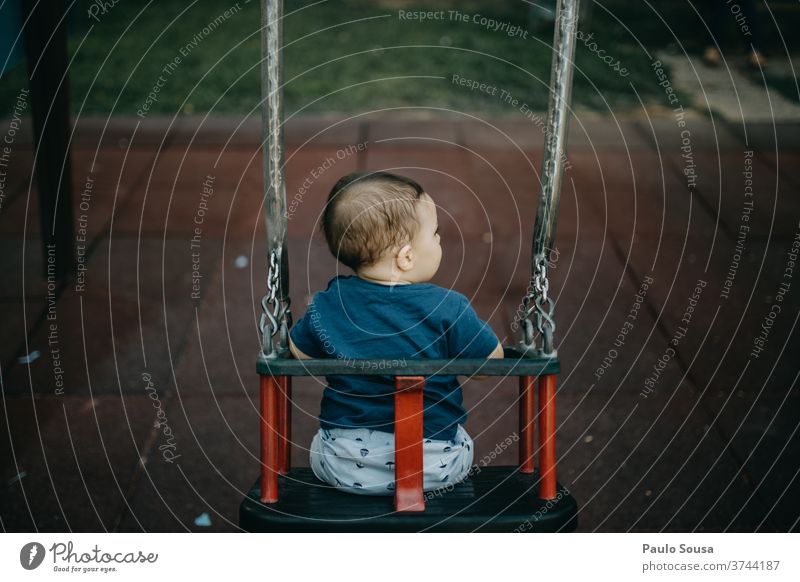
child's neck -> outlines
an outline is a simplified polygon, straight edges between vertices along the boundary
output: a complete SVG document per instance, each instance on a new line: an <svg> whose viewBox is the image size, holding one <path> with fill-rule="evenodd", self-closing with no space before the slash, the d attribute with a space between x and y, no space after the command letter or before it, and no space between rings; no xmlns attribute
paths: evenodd
<svg viewBox="0 0 800 582"><path fill-rule="evenodd" d="M362 272L356 272L356 276L360 278L371 282L389 286L411 284L411 281L405 281L401 280L397 281L391 281L382 279L367 275Z"/></svg>

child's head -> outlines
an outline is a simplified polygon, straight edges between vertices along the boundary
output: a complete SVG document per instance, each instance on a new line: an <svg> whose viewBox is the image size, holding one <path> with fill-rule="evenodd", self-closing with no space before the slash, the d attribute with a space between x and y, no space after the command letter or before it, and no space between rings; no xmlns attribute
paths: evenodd
<svg viewBox="0 0 800 582"><path fill-rule="evenodd" d="M346 175L336 183L331 191L323 214L322 225L328 245L333 255L360 275L379 280L397 282L422 282L430 280L438 269L442 253L439 241L436 207L432 199L416 181L386 172L364 172Z"/></svg>

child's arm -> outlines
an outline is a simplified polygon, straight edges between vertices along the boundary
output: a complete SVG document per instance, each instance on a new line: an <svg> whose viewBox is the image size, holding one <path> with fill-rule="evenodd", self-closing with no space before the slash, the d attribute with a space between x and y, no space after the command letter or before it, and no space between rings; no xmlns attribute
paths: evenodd
<svg viewBox="0 0 800 582"><path fill-rule="evenodd" d="M503 347L497 336L486 322L481 320L465 296L459 293L455 293L451 295L455 310L451 318L452 323L447 332L449 357L477 359L499 359L504 357ZM485 380L490 376L478 375L469 376L465 377L480 380Z"/></svg>
<svg viewBox="0 0 800 582"><path fill-rule="evenodd" d="M486 359L504 359L504 352L502 344L499 341L498 344L494 350ZM488 379L491 376L479 375L475 375L473 376L468 376L469 379L481 381Z"/></svg>

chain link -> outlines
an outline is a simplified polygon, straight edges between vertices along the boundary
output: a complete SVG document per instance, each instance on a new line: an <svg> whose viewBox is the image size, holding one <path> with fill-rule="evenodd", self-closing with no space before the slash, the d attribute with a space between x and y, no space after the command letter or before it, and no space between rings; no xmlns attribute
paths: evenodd
<svg viewBox="0 0 800 582"><path fill-rule="evenodd" d="M289 310L289 300L284 301L277 296L280 289L280 266L276 250L270 253L267 283L267 294L261 299L262 311L259 324L261 336L262 353L267 357L276 357L278 353L288 342L288 330L291 324L291 314ZM280 332L277 344L273 339L278 332Z"/></svg>
<svg viewBox="0 0 800 582"><path fill-rule="evenodd" d="M522 321L523 343L526 348L534 347L534 326L528 317L534 315L536 331L541 335L543 343L542 351L544 355L554 354L554 334L556 326L553 315L554 315L555 303L553 299L548 296L549 284L547 276L547 260L544 254L537 254L534 258L534 271L531 282L530 291L523 299L523 317Z"/></svg>

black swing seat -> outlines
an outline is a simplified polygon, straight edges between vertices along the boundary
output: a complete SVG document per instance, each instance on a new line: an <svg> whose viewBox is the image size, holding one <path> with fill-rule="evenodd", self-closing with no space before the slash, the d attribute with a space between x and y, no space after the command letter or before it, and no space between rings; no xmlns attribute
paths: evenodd
<svg viewBox="0 0 800 582"><path fill-rule="evenodd" d="M289 357L260 358L256 367L261 379L261 475L240 505L240 528L253 532L543 532L573 531L577 525L577 504L568 491L555 481L555 377L560 367L557 356L543 357L507 345L504 359L394 360L355 360L348 362L336 359L295 360ZM310 468L292 468L289 458L291 381L292 376L318 376L338 374L373 375L377 373L395 377L395 433L398 440L417 440L417 459L409 458L410 447L403 447L403 456L396 458L397 488L394 496L366 496L343 492L317 479ZM473 466L467 479L449 488L423 494L421 478L409 487L407 463L422 463L422 391L425 376L433 374L518 376L520 383L520 466ZM534 389L533 382L538 377L543 381L539 383L540 468L546 479L541 479L533 464ZM424 510L405 507L399 512L396 508L409 491Z"/></svg>
<svg viewBox="0 0 800 582"><path fill-rule="evenodd" d="M240 528L250 532L521 532L573 532L577 525L577 505L571 494L559 484L556 498L552 500L539 499L537 495L538 472L523 474L516 466L476 467L466 480L448 489L425 493L425 512L395 512L392 496L361 496L339 491L317 479L309 468L294 468L279 478L280 498L277 503L263 504L259 501L260 480L255 483L240 506Z"/></svg>

